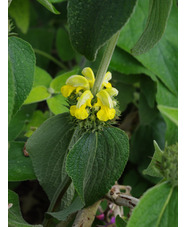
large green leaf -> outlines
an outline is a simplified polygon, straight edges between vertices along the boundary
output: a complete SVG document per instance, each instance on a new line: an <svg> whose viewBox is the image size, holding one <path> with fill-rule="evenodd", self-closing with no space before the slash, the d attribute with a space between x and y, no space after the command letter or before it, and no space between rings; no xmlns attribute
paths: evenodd
<svg viewBox="0 0 186 227"><path fill-rule="evenodd" d="M149 13L145 29L141 36L135 45L131 50L132 54L137 55L143 54L153 47L161 38L165 30L167 22L170 12L172 5L172 0L164 0L166 1L158 0L150 0L149 3Z"/></svg>
<svg viewBox="0 0 186 227"><path fill-rule="evenodd" d="M28 0L13 0L9 8L9 12L10 16L14 19L18 28L24 33L26 33L28 29L29 25L30 17L30 1Z"/></svg>
<svg viewBox="0 0 186 227"><path fill-rule="evenodd" d="M70 42L68 33L63 28L59 28L56 35L56 46L58 53L59 57L64 61L68 61L73 59L75 56L74 50L73 50Z"/></svg>
<svg viewBox="0 0 186 227"><path fill-rule="evenodd" d="M9 58L11 63L14 80L15 94L14 113L16 113L19 109L30 92L33 84L34 75L35 63L35 56L30 44L19 38L15 37L10 37L9 40L8 44Z"/></svg>
<svg viewBox="0 0 186 227"><path fill-rule="evenodd" d="M50 1L51 0L37 0L37 1L50 11L55 14L60 14L60 12L54 7Z"/></svg>
<svg viewBox="0 0 186 227"><path fill-rule="evenodd" d="M142 73L146 74L150 76L154 79L155 79L155 77L152 72L147 69L139 62L132 56L128 53L117 47L116 48L113 55L109 66L111 69L121 73L128 74L142 74Z"/></svg>
<svg viewBox="0 0 186 227"><path fill-rule="evenodd" d="M32 163L30 157L28 157L24 156L23 152L24 144L26 143L22 142L11 142L9 146L8 157L8 180L11 181L20 181L36 179L32 165Z"/></svg>
<svg viewBox="0 0 186 227"><path fill-rule="evenodd" d="M90 1L88 0L68 0L68 19L70 35L71 40L72 44L76 50L90 60L95 60L97 51L100 47L104 45L106 41L110 39L117 31L121 29L123 25L127 22L132 12L136 2L136 0L117 0L119 1L111 0L103 0L105 1L95 0Z"/></svg>
<svg viewBox="0 0 186 227"><path fill-rule="evenodd" d="M13 111L14 105L15 87L14 86L14 78L12 66L10 61L8 57L8 123L10 122Z"/></svg>
<svg viewBox="0 0 186 227"><path fill-rule="evenodd" d="M135 57L148 69L158 76L163 83L168 87L173 94L177 94L177 76L178 72L177 65L177 26L178 14L176 6L173 5L168 21L166 30L162 38L158 44L146 53L140 56ZM139 0L137 6L133 15L130 19L126 26L121 30L120 36L117 45L121 48L129 52L136 42L141 33L143 32L146 19L147 19L148 5L148 0Z"/></svg>
<svg viewBox="0 0 186 227"><path fill-rule="evenodd" d="M165 182L165 183L160 184L148 190L143 196L140 200L137 206L135 207L127 225L127 227L134 227L138 226L149 227L149 226L154 227L174 227L178 226L178 189L177 187L173 188L169 183Z"/></svg>
<svg viewBox="0 0 186 227"><path fill-rule="evenodd" d="M11 227L29 227L33 226L38 227L42 227L42 225L31 225L26 222L22 217L19 204L19 200L18 195L14 192L10 190L8 192L8 203L11 203L12 205L12 206L8 211L8 226Z"/></svg>
<svg viewBox="0 0 186 227"><path fill-rule="evenodd" d="M36 130L28 140L26 147L32 160L33 165L35 173L41 185L46 192L50 200L51 200L60 186L66 180L67 176L65 169L65 163L66 157L69 147L70 142L74 132L73 125L70 120L69 114L65 113L66 114L61 114L48 119Z"/></svg>
<svg viewBox="0 0 186 227"><path fill-rule="evenodd" d="M71 178L78 193L83 202L87 205L89 205L102 198L108 191L114 183L121 175L128 159L128 155L129 149L128 139L126 135L122 130L115 128L108 127L103 129L103 131L92 133L87 133L82 136L70 151L67 157L67 164L66 168L68 173Z"/></svg>

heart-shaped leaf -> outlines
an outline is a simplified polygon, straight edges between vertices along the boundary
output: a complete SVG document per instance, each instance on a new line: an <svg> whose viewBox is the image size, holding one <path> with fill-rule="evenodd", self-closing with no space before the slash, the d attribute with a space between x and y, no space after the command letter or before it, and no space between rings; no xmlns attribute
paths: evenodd
<svg viewBox="0 0 186 227"><path fill-rule="evenodd" d="M75 187L80 197L85 204L89 205L102 198L114 184L114 183L121 175L128 159L129 151L128 137L126 135L122 130L115 128L109 127L103 129L103 131L96 132L92 133L89 132L85 134L78 141L70 151L67 157L67 164L66 168L69 175L71 177Z"/></svg>

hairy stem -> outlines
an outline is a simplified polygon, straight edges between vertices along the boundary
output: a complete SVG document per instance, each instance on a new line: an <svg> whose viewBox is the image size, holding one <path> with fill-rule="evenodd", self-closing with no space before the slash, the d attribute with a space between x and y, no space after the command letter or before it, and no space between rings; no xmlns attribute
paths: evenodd
<svg viewBox="0 0 186 227"><path fill-rule="evenodd" d="M92 92L94 96L95 95L100 91L102 83L103 83L104 77L106 73L112 57L115 47L117 43L118 38L120 33L120 31L118 31L110 40L107 45L103 55L102 59L100 63L96 77L95 83L94 84Z"/></svg>
<svg viewBox="0 0 186 227"><path fill-rule="evenodd" d="M38 49L35 49L34 47L34 52L37 54L41 55L51 60L52 61L61 68L63 69L67 69L67 67L55 58L47 53Z"/></svg>

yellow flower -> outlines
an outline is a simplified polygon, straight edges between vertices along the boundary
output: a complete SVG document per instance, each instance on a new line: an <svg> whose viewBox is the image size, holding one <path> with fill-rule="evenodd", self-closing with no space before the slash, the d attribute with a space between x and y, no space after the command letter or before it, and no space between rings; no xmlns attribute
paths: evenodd
<svg viewBox="0 0 186 227"><path fill-rule="evenodd" d="M93 106L96 107L101 107L99 111L97 112L97 116L100 121L107 121L113 119L115 116L116 111L115 110L113 107L114 107L114 102L111 97L114 96L116 96L118 93L117 89L113 88L109 88L102 90L96 95L97 97L97 103Z"/></svg>
<svg viewBox="0 0 186 227"><path fill-rule="evenodd" d="M62 93L64 97L68 97L75 91L76 95L74 101L78 101L76 105L71 105L70 110L70 114L78 119L83 120L87 118L91 112L89 108L92 108L91 101L93 98L93 96L90 90L93 86L95 81L95 77L93 72L91 68L87 67L82 70L82 75L75 75L71 76L67 79L66 84L61 89L61 93ZM116 101L112 100L112 97L118 95L118 93L117 89L113 88L110 82L112 75L110 72L107 72L104 77L104 79L101 87L101 91L97 93L97 103L94 104L94 108L97 112L97 118L101 121L107 121L113 119L115 116L116 112L114 108L116 105Z"/></svg>
<svg viewBox="0 0 186 227"><path fill-rule="evenodd" d="M66 82L66 86L65 84L61 89L61 93L62 93L64 97L66 97L70 96L75 89L77 94L80 90L88 90L93 87L93 86L95 79L94 74L91 68L87 67L83 69L82 74L85 76L78 75L74 75L69 77Z"/></svg>
<svg viewBox="0 0 186 227"><path fill-rule="evenodd" d="M76 105L72 105L70 108L70 113L71 115L76 117L78 119L82 120L86 119L89 115L89 113L87 109L86 110L87 105L88 107L92 107L91 102L91 101L93 97L93 96L90 90L86 90L80 97L78 100L77 104Z"/></svg>

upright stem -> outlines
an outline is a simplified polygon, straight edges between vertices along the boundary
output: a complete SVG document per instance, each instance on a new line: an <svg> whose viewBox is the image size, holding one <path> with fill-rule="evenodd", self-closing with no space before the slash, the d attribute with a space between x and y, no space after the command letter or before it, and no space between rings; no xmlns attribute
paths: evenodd
<svg viewBox="0 0 186 227"><path fill-rule="evenodd" d="M96 95L101 89L102 84L109 65L115 48L120 32L119 30L110 40L107 45L105 50L100 64L98 70L96 77L96 78L92 91L93 95Z"/></svg>
<svg viewBox="0 0 186 227"><path fill-rule="evenodd" d="M41 50L37 49L34 48L34 52L47 58L54 62L54 63L63 69L67 69L67 67L55 58L47 53Z"/></svg>

